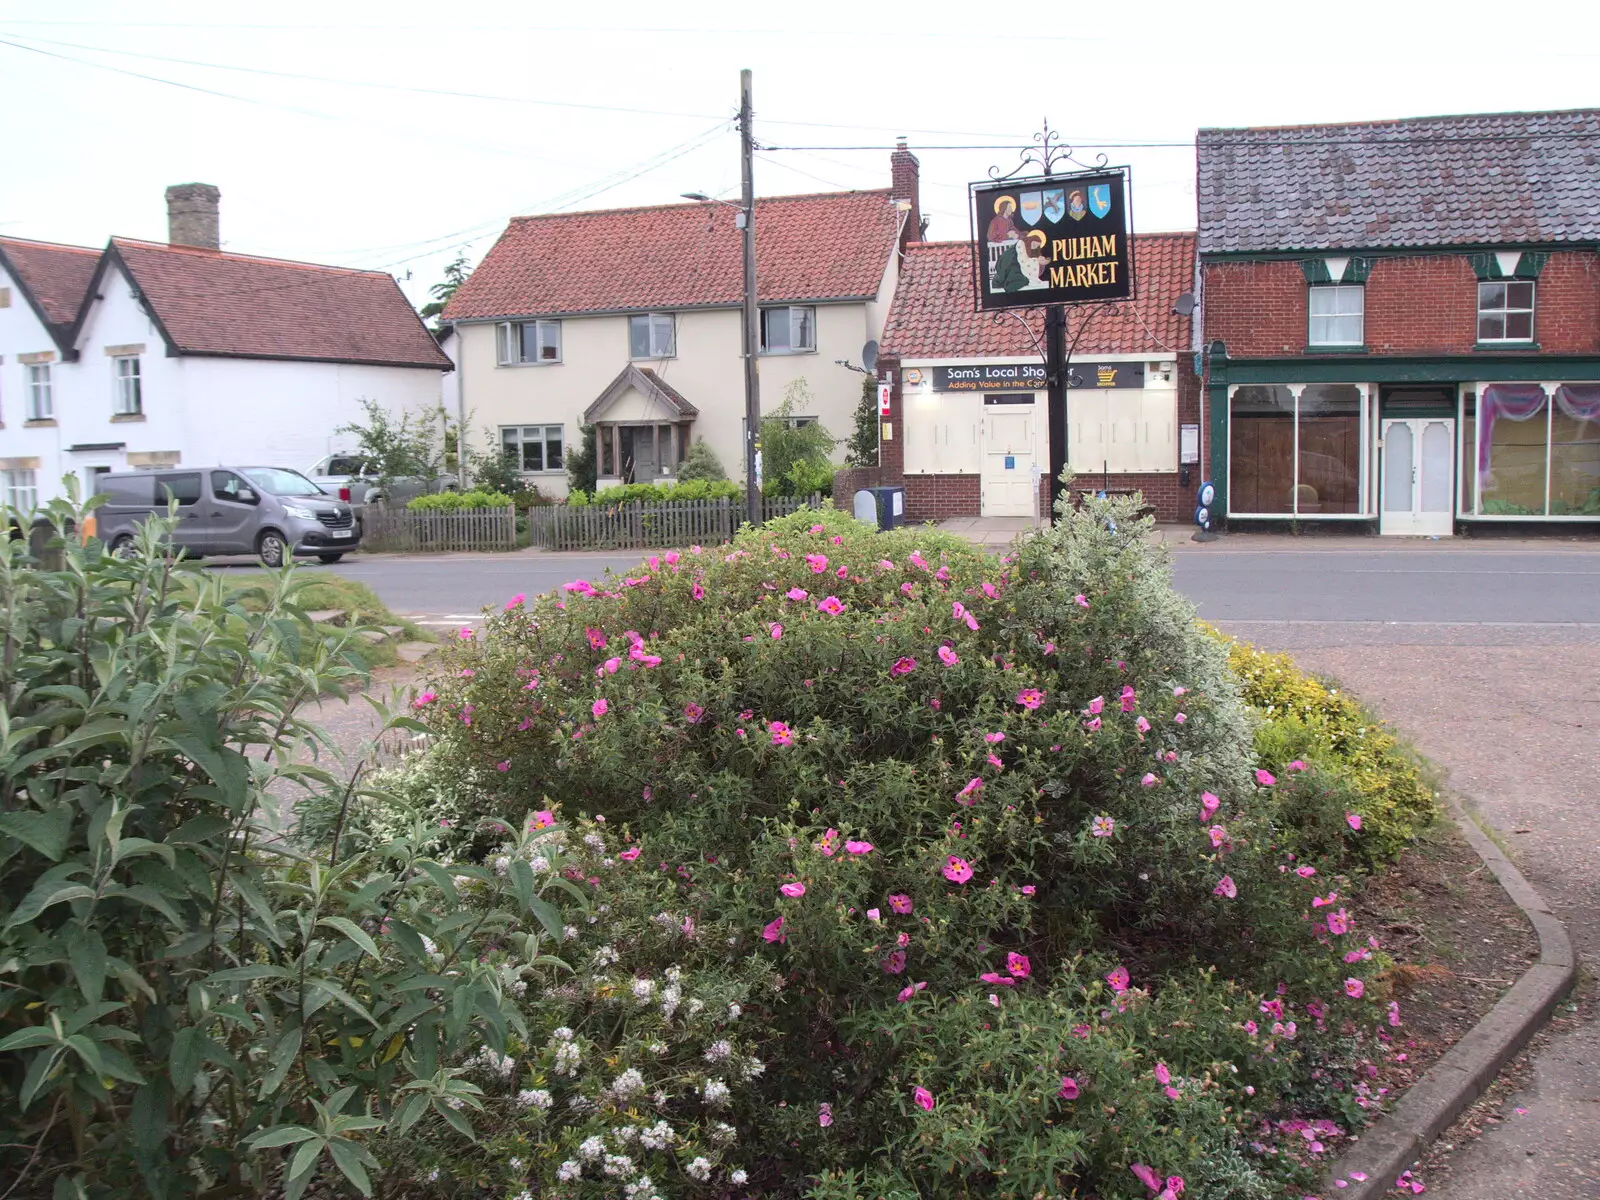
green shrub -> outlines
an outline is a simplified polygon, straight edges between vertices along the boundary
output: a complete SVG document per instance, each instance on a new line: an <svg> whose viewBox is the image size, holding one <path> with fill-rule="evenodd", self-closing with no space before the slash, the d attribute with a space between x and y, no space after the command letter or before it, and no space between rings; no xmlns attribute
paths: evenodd
<svg viewBox="0 0 1600 1200"><path fill-rule="evenodd" d="M560 965L543 948L560 944L565 918L543 893L571 894L575 913L586 909L587 892L569 879L557 829L524 830L509 838L519 855L547 855L548 872L439 861L427 827L344 854L298 850L284 837L279 792L311 789L335 812L363 796L359 776L341 780L297 753L326 746L299 710L360 677L346 644L359 630L328 631L309 620L300 599L314 577L286 567L250 606L229 579L165 559L160 540L172 521L146 523L127 559L59 537L64 566L46 571L25 560L21 541L0 545L0 880L0 1176L28 1196L128 1198L279 1194L295 1200L309 1187L392 1191L398 1182L368 1148L378 1133L467 1142L483 1100L460 1063L486 1046L499 1053L528 1023L514 1002L524 966L546 980ZM50 507L58 532L87 511L59 501Z"/></svg>
<svg viewBox="0 0 1600 1200"><path fill-rule="evenodd" d="M1419 760L1352 696L1300 672L1287 655L1266 653L1243 643L1229 642L1229 663L1241 682L1243 698L1263 717L1254 739L1257 753L1266 768L1282 776L1290 762L1300 761L1339 781L1339 789L1348 795L1348 810L1358 814L1363 824L1357 843L1365 860L1373 864L1393 857L1439 816L1437 794L1424 775Z"/></svg>
<svg viewBox="0 0 1600 1200"><path fill-rule="evenodd" d="M766 1065L737 1103L738 1151L707 1162L728 1177L652 1179L662 1195L717 1196L739 1169L761 1195L848 1195L1093 1194L1112 1200L1147 1197L1130 1164L1186 1177L1189 1197L1260 1196L1315 1174L1292 1119L1355 1114L1350 1087L1375 1006L1362 992L1373 965L1366 937L1324 893L1343 893L1352 831L1315 841L1255 773L1252 720L1221 644L1199 632L1131 501L1092 502L998 561L925 529L874 533L840 512L802 513L738 535L728 548L659 554L622 580L571 581L559 596L513 606L443 653L421 710L436 734L416 804L432 790L460 828L535 805L600 820L631 847L602 891L671 884L678 899L657 917L712 932L697 948L709 978L728 980L753 960L777 977L738 1048ZM690 1115L700 1080L663 1070L646 1078ZM539 1137L563 1147L590 1125L587 1098L576 1112L538 1127ZM657 962L617 936L615 972L638 976ZM567 1084L555 1080L552 1114L571 1109ZM604 1015L603 984L574 983ZM406 814L378 811L365 819L377 830ZM484 855L482 841L461 837L457 855Z"/></svg>
<svg viewBox="0 0 1600 1200"><path fill-rule="evenodd" d="M693 480L674 484L657 484L639 483L613 486L602 489L592 494L591 503L611 505L639 502L654 503L727 499L740 499L744 493L738 484L725 480Z"/></svg>
<svg viewBox="0 0 1600 1200"><path fill-rule="evenodd" d="M702 438L696 438L689 448L677 470L677 478L680 483L695 481L723 481L727 479L727 474L709 444Z"/></svg>
<svg viewBox="0 0 1600 1200"><path fill-rule="evenodd" d="M828 471L831 490L832 455L839 441L817 420L798 425L797 419L814 411L814 400L804 379L796 379L790 385L777 408L763 415L760 432L764 492L769 495L809 495L816 487L803 492L790 490L794 485L789 482L797 467L810 468L810 473L799 476L802 483L813 481L822 470Z"/></svg>
<svg viewBox="0 0 1600 1200"><path fill-rule="evenodd" d="M407 508L412 511L456 511L469 509L506 508L514 503L513 496L499 492L489 492L475 489L470 491L433 493L416 497L408 503Z"/></svg>
<svg viewBox="0 0 1600 1200"><path fill-rule="evenodd" d="M595 426L580 422L578 444L566 447L566 464L570 491L594 492L596 486L598 466L598 457Z"/></svg>

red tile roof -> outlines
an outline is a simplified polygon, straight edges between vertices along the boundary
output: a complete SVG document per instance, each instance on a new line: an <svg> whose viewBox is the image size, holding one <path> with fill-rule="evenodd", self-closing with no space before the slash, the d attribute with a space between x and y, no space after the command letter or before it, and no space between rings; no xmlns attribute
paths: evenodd
<svg viewBox="0 0 1600 1200"><path fill-rule="evenodd" d="M48 325L70 326L75 320L92 278L101 253L98 249L11 238L0 238L0 262L6 265L22 287L26 289Z"/></svg>
<svg viewBox="0 0 1600 1200"><path fill-rule="evenodd" d="M516 217L443 313L447 321L739 304L742 297L742 251L733 208L711 203ZM901 217L885 189L769 198L756 203L757 293L763 302L861 298L875 296L898 235Z"/></svg>
<svg viewBox="0 0 1600 1200"><path fill-rule="evenodd" d="M883 338L883 352L908 359L1037 355L1036 345L1015 316L974 312L974 279L971 242L912 243L908 248ZM1171 311L1177 296L1194 289L1195 233L1136 234L1133 241L1137 300L1110 310L1097 310L1075 350L1075 356L1128 353L1187 352L1191 349L1190 320ZM1018 312L1042 346L1043 311ZM1068 343L1077 331L1083 310L1068 314Z"/></svg>
<svg viewBox="0 0 1600 1200"><path fill-rule="evenodd" d="M305 360L449 369L449 363L392 277L382 272L352 270L114 237L106 257L121 261L168 339L181 354Z"/></svg>

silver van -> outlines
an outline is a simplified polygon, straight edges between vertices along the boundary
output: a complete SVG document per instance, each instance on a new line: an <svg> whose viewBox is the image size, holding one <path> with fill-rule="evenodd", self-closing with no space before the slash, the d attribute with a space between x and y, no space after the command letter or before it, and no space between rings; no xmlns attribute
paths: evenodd
<svg viewBox="0 0 1600 1200"><path fill-rule="evenodd" d="M169 540L193 556L256 554L267 567L278 568L291 556L313 556L332 564L359 545L360 531L350 505L327 495L302 473L281 467L241 467L179 468L100 474L95 490L108 498L95 514L98 537L115 553L125 551L132 542L136 525L152 515L166 516L169 502L176 500L178 520Z"/></svg>

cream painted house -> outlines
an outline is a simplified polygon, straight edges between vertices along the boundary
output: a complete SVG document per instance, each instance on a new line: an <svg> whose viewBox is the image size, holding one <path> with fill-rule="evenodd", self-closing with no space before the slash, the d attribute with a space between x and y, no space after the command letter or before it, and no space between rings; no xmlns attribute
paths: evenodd
<svg viewBox="0 0 1600 1200"><path fill-rule="evenodd" d="M596 428L600 483L671 481L690 443L704 438L732 479L742 477L744 433L741 237L728 206L696 204L516 218L450 303L443 317L453 327L462 420L470 445L482 450L496 442L515 454L526 479L549 495L566 495L566 454L586 424ZM917 160L903 147L892 155L893 188L764 199L756 205L757 288L761 311L760 392L764 414L794 396L796 421L819 421L841 440L850 433L863 379L837 360L859 363L864 343L880 339L898 279L901 248L918 231Z"/></svg>

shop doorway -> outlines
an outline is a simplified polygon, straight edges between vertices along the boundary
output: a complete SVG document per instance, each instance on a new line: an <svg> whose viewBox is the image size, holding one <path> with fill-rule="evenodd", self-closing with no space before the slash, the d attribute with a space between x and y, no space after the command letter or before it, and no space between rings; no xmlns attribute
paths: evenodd
<svg viewBox="0 0 1600 1200"><path fill-rule="evenodd" d="M1447 536L1453 534L1453 500L1455 444L1455 423L1452 419L1418 417L1398 419L1388 418L1381 420L1381 484L1380 533L1384 535Z"/></svg>
<svg viewBox="0 0 1600 1200"><path fill-rule="evenodd" d="M1035 501L1034 493L1035 435L1034 407L1030 404L985 404L982 427L980 515L1033 517Z"/></svg>

